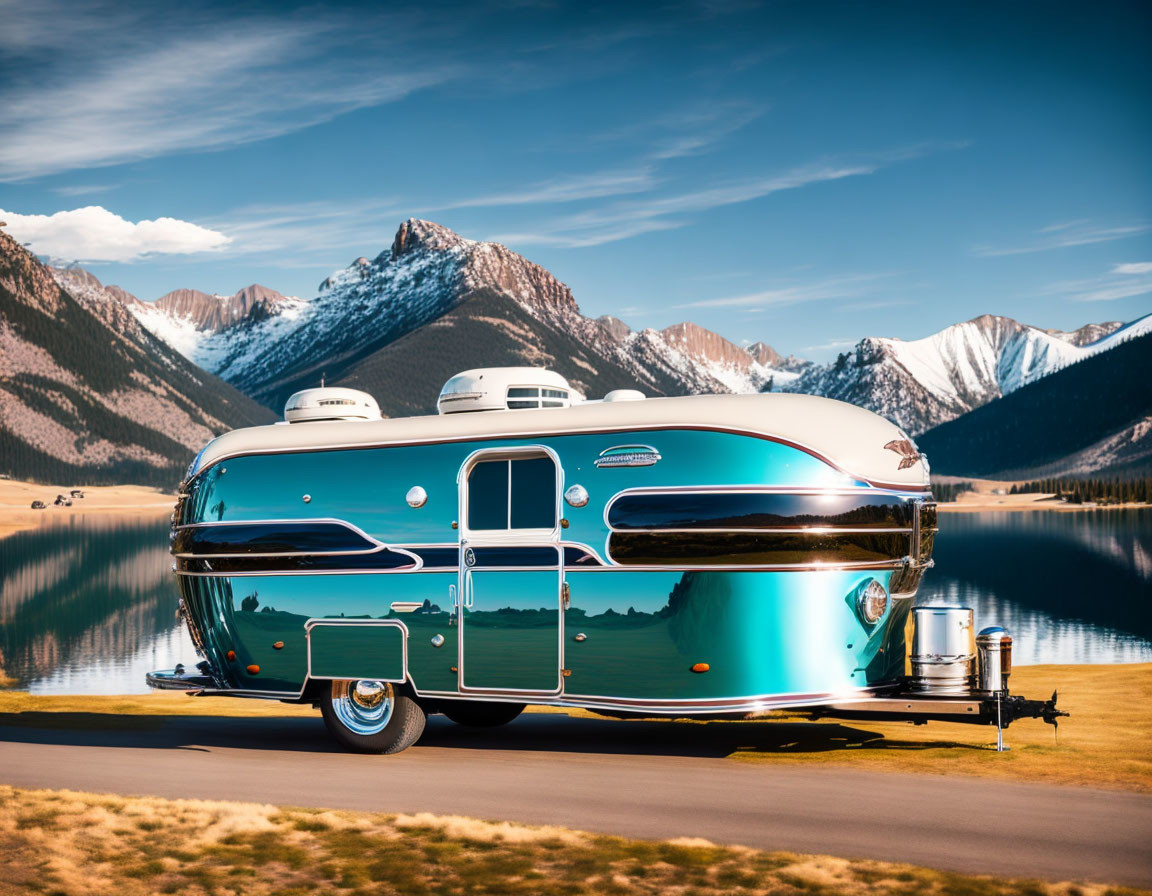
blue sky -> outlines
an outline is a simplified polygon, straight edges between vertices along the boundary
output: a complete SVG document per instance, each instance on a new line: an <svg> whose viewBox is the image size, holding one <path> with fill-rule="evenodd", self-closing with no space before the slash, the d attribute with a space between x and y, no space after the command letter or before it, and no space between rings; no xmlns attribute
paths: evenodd
<svg viewBox="0 0 1152 896"><path fill-rule="evenodd" d="M740 343L763 339L783 351L824 360L865 335L918 336L987 311L1049 328L1134 318L1152 310L1152 7L1145 3L692 3L591 5L541 2L339 5L184 4L178 12L110 4L0 2L0 209L10 231L42 255L80 260L101 278L150 300L177 286L229 293L253 281L307 297L330 271L388 247L399 222L412 215L440 222L471 238L501 240L570 284L585 314L615 314L638 328L694 320Z"/></svg>

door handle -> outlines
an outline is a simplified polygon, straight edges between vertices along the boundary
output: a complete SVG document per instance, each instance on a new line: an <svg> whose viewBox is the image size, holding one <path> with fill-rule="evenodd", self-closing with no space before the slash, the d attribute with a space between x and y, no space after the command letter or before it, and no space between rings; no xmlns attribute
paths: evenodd
<svg viewBox="0 0 1152 896"><path fill-rule="evenodd" d="M455 612L458 606L457 601L457 584L450 584L448 587L449 595L451 603L452 611Z"/></svg>

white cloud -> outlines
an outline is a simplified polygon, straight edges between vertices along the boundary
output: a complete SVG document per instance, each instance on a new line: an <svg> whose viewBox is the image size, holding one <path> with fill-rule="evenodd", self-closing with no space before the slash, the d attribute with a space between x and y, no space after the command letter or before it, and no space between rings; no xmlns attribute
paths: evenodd
<svg viewBox="0 0 1152 896"><path fill-rule="evenodd" d="M16 240L29 246L34 253L62 261L103 262L129 262L148 256L162 254L190 254L218 250L228 245L230 238L221 233L184 221L168 217L131 222L99 206L89 206L47 215L24 215L0 210L0 219L7 220L7 230Z"/></svg>
<svg viewBox="0 0 1152 896"><path fill-rule="evenodd" d="M1152 273L1152 262L1139 262L1137 263L1127 263L1117 264L1113 269L1112 273L1124 275L1135 275Z"/></svg>
<svg viewBox="0 0 1152 896"><path fill-rule="evenodd" d="M1062 248L1096 244L1134 236L1152 230L1152 225L1144 223L1108 227L1095 225L1085 220L1077 220L1050 225L1037 231L1040 238L1027 245L1007 247L977 246L973 251L976 256L991 257L1006 256L1039 252Z"/></svg>

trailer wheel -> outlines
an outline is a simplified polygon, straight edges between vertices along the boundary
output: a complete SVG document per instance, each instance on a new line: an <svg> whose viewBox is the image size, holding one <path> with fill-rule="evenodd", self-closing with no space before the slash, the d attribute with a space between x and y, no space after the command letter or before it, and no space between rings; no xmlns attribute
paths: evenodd
<svg viewBox="0 0 1152 896"><path fill-rule="evenodd" d="M509 723L519 716L526 704L471 701L443 701L438 705L444 715L455 723L470 727L496 727Z"/></svg>
<svg viewBox="0 0 1152 896"><path fill-rule="evenodd" d="M412 699L396 692L392 684L373 680L336 680L322 692L320 703L321 712L328 731L343 747L353 752L390 754L400 752L415 743L423 732L426 720L425 711Z"/></svg>

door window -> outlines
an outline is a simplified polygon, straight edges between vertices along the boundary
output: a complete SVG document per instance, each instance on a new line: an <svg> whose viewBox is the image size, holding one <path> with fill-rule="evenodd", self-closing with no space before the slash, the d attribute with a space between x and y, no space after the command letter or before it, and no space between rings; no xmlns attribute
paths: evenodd
<svg viewBox="0 0 1152 896"><path fill-rule="evenodd" d="M548 457L532 457L482 461L474 465L468 476L468 529L473 530L552 529L556 523L556 474L554 462Z"/></svg>

